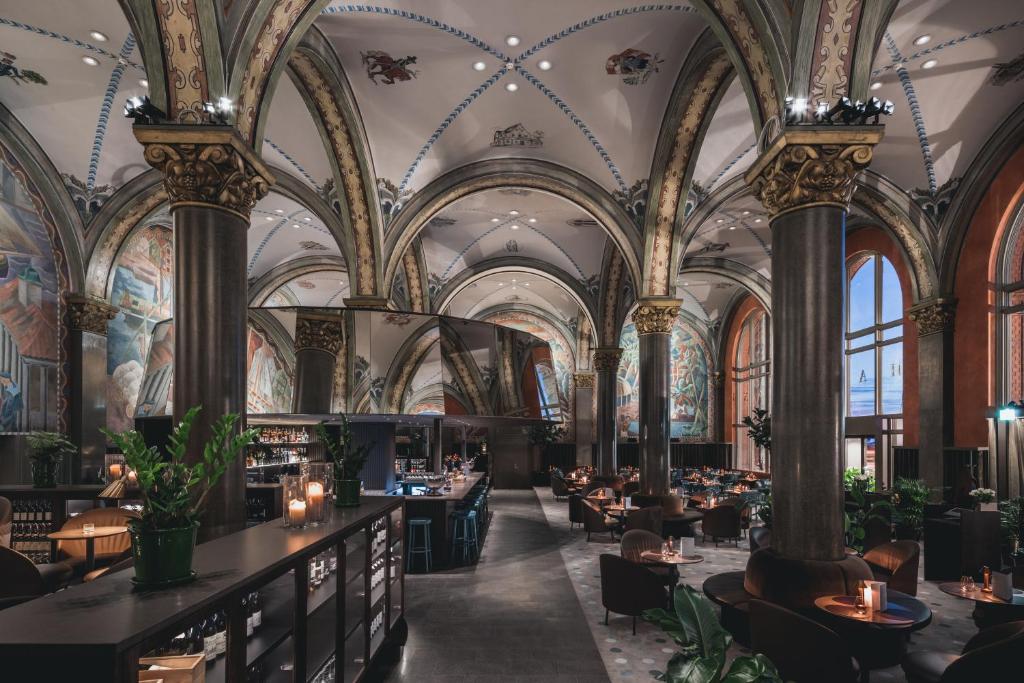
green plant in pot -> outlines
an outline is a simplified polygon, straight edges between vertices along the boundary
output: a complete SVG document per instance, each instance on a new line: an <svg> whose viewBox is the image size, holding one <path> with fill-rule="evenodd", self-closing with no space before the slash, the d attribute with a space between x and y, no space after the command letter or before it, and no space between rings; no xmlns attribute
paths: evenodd
<svg viewBox="0 0 1024 683"><path fill-rule="evenodd" d="M325 445L333 460L335 499L335 507L353 507L359 505L361 483L359 476L368 458L373 444L352 445L352 434L348 418L342 413L338 439L332 438L323 423L316 425L318 437Z"/></svg>
<svg viewBox="0 0 1024 683"><path fill-rule="evenodd" d="M847 545L860 553L864 553L864 544L867 534L867 525L872 524L888 525L893 515L893 506L888 500L880 499L869 502L868 495L869 480L862 475L854 479L850 494L852 501L847 503L844 513L844 528Z"/></svg>
<svg viewBox="0 0 1024 683"><path fill-rule="evenodd" d="M33 484L33 488L53 488L57 486L57 471L64 458L72 456L78 449L60 433L36 431L29 434L27 440L30 450L29 456L31 464Z"/></svg>
<svg viewBox="0 0 1024 683"><path fill-rule="evenodd" d="M668 683L781 683L781 679L773 663L762 654L736 656L726 670L726 654L732 642L732 635L722 627L710 602L690 585L681 584L675 589L673 597L673 613L663 609L646 610L643 614L644 619L662 628L681 648L668 662L666 671L657 673L656 679Z"/></svg>
<svg viewBox="0 0 1024 683"><path fill-rule="evenodd" d="M154 446L147 446L142 436L133 429L119 434L105 429L100 430L123 452L127 466L136 472L142 504L141 518L130 522L136 584L155 587L172 585L193 579L192 557L201 515L210 492L224 474L228 467L256 437L256 431L251 429L235 434L235 428L239 420L238 414L226 414L213 422L211 439L205 444L201 460L187 465L185 458L193 423L200 410L198 406L190 409L168 437L165 456Z"/></svg>
<svg viewBox="0 0 1024 683"><path fill-rule="evenodd" d="M903 540L919 540L923 529L924 511L930 495L930 490L924 481L917 479L910 479L900 477L894 482L892 490L893 494L892 498L895 506L894 520L896 524L895 530L897 538Z"/></svg>
<svg viewBox="0 0 1024 683"><path fill-rule="evenodd" d="M748 429L748 437L753 441L755 446L760 449L763 448L768 457L770 463L772 446L771 425L771 417L767 409L755 408L752 415L746 416L742 419L742 424ZM761 464L767 468L768 461Z"/></svg>
<svg viewBox="0 0 1024 683"><path fill-rule="evenodd" d="M540 472L543 468L543 455L546 449L564 436L564 429L557 424L545 422L531 426L528 435L528 441L531 447L531 471Z"/></svg>

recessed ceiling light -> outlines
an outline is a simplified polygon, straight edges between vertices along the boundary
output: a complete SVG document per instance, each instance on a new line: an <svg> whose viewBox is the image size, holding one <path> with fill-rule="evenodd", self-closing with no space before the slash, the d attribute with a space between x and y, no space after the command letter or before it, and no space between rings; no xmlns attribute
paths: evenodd
<svg viewBox="0 0 1024 683"><path fill-rule="evenodd" d="M922 69L931 69L938 65L938 59L929 59L922 64Z"/></svg>
<svg viewBox="0 0 1024 683"><path fill-rule="evenodd" d="M275 220L274 217L270 216L266 216L265 219L267 221L271 221Z"/></svg>
<svg viewBox="0 0 1024 683"><path fill-rule="evenodd" d="M735 230L737 226L733 225L728 227L729 230Z"/></svg>
<svg viewBox="0 0 1024 683"><path fill-rule="evenodd" d="M925 34L914 39L913 44L916 46L921 46L927 44L931 39L931 35Z"/></svg>
<svg viewBox="0 0 1024 683"><path fill-rule="evenodd" d="M515 69L515 63L511 61L507 62L506 61L505 68L510 71Z"/></svg>
<svg viewBox="0 0 1024 683"><path fill-rule="evenodd" d="M716 218L716 223L720 224L725 222L723 218L718 218L717 220Z"/></svg>
<svg viewBox="0 0 1024 683"><path fill-rule="evenodd" d="M519 86L515 82L511 82L507 84L506 83L505 89L509 92L513 92L517 91Z"/></svg>
<svg viewBox="0 0 1024 683"><path fill-rule="evenodd" d="M685 286L689 286L689 282L684 281L683 284Z"/></svg>
<svg viewBox="0 0 1024 683"><path fill-rule="evenodd" d="M524 286L530 286L530 284L531 283L528 282L524 283Z"/></svg>
<svg viewBox="0 0 1024 683"><path fill-rule="evenodd" d="M742 213L743 217L744 216L750 215L751 212L748 210L744 210Z"/></svg>
<svg viewBox="0 0 1024 683"><path fill-rule="evenodd" d="M99 42L105 42L109 39L105 34L99 31L92 30L89 35L95 40Z"/></svg>
<svg viewBox="0 0 1024 683"><path fill-rule="evenodd" d="M497 286L504 286L504 283L503 282L499 282L498 281Z"/></svg>
<svg viewBox="0 0 1024 683"><path fill-rule="evenodd" d="M537 219L533 217L532 217L528 219L529 224L530 223L536 223L537 221Z"/></svg>
<svg viewBox="0 0 1024 683"><path fill-rule="evenodd" d="M500 222L500 219L496 217L495 218L491 218L490 220L492 223L496 223Z"/></svg>
<svg viewBox="0 0 1024 683"><path fill-rule="evenodd" d="M510 228L513 230L517 230L521 227L517 224L514 223L510 225Z"/></svg>
<svg viewBox="0 0 1024 683"><path fill-rule="evenodd" d="M870 89L873 91L877 90L881 88L883 84L881 82L877 81L875 82L874 82L870 85Z"/></svg>
<svg viewBox="0 0 1024 683"><path fill-rule="evenodd" d="M82 62L90 66L98 66L99 62L95 57L90 56L86 55L81 58Z"/></svg>
<svg viewBox="0 0 1024 683"><path fill-rule="evenodd" d="M552 63L548 60L541 60L538 64L539 69L543 71L549 71L552 67Z"/></svg>
<svg viewBox="0 0 1024 683"><path fill-rule="evenodd" d="M518 289L517 286L513 285L511 288L512 290L516 290Z"/></svg>
<svg viewBox="0 0 1024 683"><path fill-rule="evenodd" d="M761 223L763 219L759 218L758 218L753 221L756 223Z"/></svg>
<svg viewBox="0 0 1024 683"><path fill-rule="evenodd" d="M303 221L307 222L311 222L312 220L312 218L307 216L303 218Z"/></svg>
<svg viewBox="0 0 1024 683"><path fill-rule="evenodd" d="M295 229L297 229L301 228L301 225L297 223L295 223L291 226Z"/></svg>
<svg viewBox="0 0 1024 683"><path fill-rule="evenodd" d="M477 71L482 71L486 69L486 64L482 61L478 61L473 64L473 69Z"/></svg>
<svg viewBox="0 0 1024 683"><path fill-rule="evenodd" d="M519 214L521 213L516 210L510 210L509 213L510 216L516 216L521 215Z"/></svg>
<svg viewBox="0 0 1024 683"><path fill-rule="evenodd" d="M506 44L513 47L518 46L521 42L519 37L515 35L508 35L505 40Z"/></svg>
<svg viewBox="0 0 1024 683"><path fill-rule="evenodd" d="M148 88L149 87L149 83L147 79L140 79L138 82L139 85L144 88Z"/></svg>
<svg viewBox="0 0 1024 683"><path fill-rule="evenodd" d="M518 282L517 281L517 279L513 278L512 281L514 283Z"/></svg>

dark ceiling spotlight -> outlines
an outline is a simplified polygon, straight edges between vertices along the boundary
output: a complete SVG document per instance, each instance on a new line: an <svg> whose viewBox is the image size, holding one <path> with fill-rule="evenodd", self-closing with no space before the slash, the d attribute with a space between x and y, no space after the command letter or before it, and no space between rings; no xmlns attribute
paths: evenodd
<svg viewBox="0 0 1024 683"><path fill-rule="evenodd" d="M165 119L164 113L152 104L148 96L132 96L127 101L124 108L124 116L131 119L137 124L155 124Z"/></svg>
<svg viewBox="0 0 1024 683"><path fill-rule="evenodd" d="M866 102L860 101L852 101L848 98L842 96L833 107L826 109L825 103L820 103L815 117L819 123L828 124L859 125L877 125L881 115L890 115L894 112L895 106L891 101L883 101L873 97Z"/></svg>

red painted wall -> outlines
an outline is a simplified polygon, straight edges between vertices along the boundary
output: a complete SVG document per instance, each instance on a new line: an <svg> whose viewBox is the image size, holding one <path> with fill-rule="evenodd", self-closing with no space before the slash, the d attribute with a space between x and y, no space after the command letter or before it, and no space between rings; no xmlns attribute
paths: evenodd
<svg viewBox="0 0 1024 683"><path fill-rule="evenodd" d="M908 265L897 243L884 230L873 227L862 227L848 234L846 242L846 254L847 260L859 252L876 252L886 257L893 265L901 284L904 312L913 305L910 273ZM905 314L903 319L904 331L903 411L904 417L904 446L918 446L919 424L918 340L916 326Z"/></svg>
<svg viewBox="0 0 1024 683"><path fill-rule="evenodd" d="M956 269L954 295L958 301L954 332L954 444L958 446L987 446L988 433L985 415L987 408L995 403L995 325L993 284L995 279L999 242L1012 217L1011 213L1024 192L1024 148L1020 148L994 178L971 220Z"/></svg>
<svg viewBox="0 0 1024 683"><path fill-rule="evenodd" d="M724 427L723 442L733 443L735 436L733 425L737 419L735 412L735 373L733 369L735 360L736 348L743 323L752 312L764 309L755 297L748 294L739 304L730 320L725 352L723 363L725 368L724 375Z"/></svg>

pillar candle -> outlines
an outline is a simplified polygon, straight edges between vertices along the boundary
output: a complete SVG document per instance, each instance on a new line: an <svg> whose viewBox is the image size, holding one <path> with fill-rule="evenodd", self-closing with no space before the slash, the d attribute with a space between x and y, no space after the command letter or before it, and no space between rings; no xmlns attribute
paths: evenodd
<svg viewBox="0 0 1024 683"><path fill-rule="evenodd" d="M294 500L289 503L288 510L289 523L292 526L300 527L305 525L306 521L306 502L299 500Z"/></svg>
<svg viewBox="0 0 1024 683"><path fill-rule="evenodd" d="M318 522L322 521L323 515L323 506L324 496L323 485L319 482L310 482L307 486L306 500L307 500L311 521Z"/></svg>
<svg viewBox="0 0 1024 683"><path fill-rule="evenodd" d="M122 465L118 463L112 463L109 467L110 476L112 480L116 480L121 478L123 472Z"/></svg>

